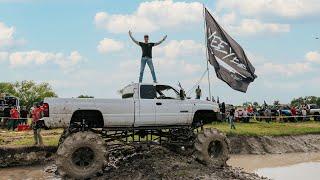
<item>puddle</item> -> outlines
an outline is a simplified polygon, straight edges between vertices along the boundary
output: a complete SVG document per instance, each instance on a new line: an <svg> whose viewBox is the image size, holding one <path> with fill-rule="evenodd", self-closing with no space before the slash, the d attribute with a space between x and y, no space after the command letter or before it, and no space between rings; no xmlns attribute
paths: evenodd
<svg viewBox="0 0 320 180"><path fill-rule="evenodd" d="M320 153L289 153L291 154L263 155L236 155L232 156L228 163L230 165L236 167L240 167L249 172L254 172L262 176L277 180L302 180L300 179L307 180L311 180L318 179L318 177L320 166Z"/></svg>

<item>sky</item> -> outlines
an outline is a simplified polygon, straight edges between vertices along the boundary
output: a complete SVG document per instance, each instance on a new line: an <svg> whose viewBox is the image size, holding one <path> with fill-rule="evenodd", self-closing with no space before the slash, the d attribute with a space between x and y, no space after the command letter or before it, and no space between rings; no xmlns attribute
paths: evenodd
<svg viewBox="0 0 320 180"><path fill-rule="evenodd" d="M212 95L227 103L238 104L248 101L252 101L272 103L275 99L283 103L289 103L294 97L307 96L320 96L320 10L320 0L240 0L164 1L155 1L123 0L119 1L83 0L0 0L0 69L1 73L0 82L12 82L24 80L31 80L50 83L60 97L76 97L82 94L90 95L99 98L120 98L118 90L130 83L138 81L141 53L141 49L129 39L128 33L130 29L137 40L142 41L144 34L148 34L152 42L158 41L165 35L169 36L165 42L153 49L153 61L159 83L177 86L179 81L187 92L199 81L206 68L205 39L204 32L203 5L207 7L217 21L243 48L256 70L257 78L249 87L247 93L237 92L216 77L213 67L210 67L210 76ZM200 83L204 97L208 96L208 82L206 76ZM150 71L146 66L144 82L152 82ZM195 97L194 89L187 93Z"/></svg>

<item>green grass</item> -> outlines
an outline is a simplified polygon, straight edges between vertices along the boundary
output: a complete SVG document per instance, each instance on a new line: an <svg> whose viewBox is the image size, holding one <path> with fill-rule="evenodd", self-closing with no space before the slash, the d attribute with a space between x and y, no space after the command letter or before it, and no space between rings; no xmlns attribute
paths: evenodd
<svg viewBox="0 0 320 180"><path fill-rule="evenodd" d="M220 130L228 135L233 135L256 136L276 136L291 135L314 134L320 134L320 122L310 121L306 122L290 123L272 122L268 123L264 122L253 121L249 123L236 123L236 130L232 130L230 129L230 125L226 123L215 123L208 125L204 127L211 128L216 128Z"/></svg>
<svg viewBox="0 0 320 180"><path fill-rule="evenodd" d="M0 146L30 146L34 144L33 134L33 130L18 132L14 131L0 130ZM56 146L60 137L60 136L63 131L63 129L53 129L51 130L43 130L42 129L41 134L43 138L44 145L52 146Z"/></svg>

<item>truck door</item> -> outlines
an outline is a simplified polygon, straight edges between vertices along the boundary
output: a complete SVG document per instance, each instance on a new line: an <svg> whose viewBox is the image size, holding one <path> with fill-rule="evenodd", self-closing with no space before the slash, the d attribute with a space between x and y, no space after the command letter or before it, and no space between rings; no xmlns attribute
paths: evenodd
<svg viewBox="0 0 320 180"><path fill-rule="evenodd" d="M187 115L189 111L183 103L183 100L181 100L177 91L171 87L170 86L162 85L157 85L156 88L157 94L157 98L155 103L156 107L156 124L160 126L186 124L187 120L185 116L183 115Z"/></svg>
<svg viewBox="0 0 320 180"><path fill-rule="evenodd" d="M138 115L137 117L136 115L135 126L154 126L155 124L155 101L156 95L155 86L151 85L141 85L139 91L139 95L140 95L138 103L138 108L136 108Z"/></svg>

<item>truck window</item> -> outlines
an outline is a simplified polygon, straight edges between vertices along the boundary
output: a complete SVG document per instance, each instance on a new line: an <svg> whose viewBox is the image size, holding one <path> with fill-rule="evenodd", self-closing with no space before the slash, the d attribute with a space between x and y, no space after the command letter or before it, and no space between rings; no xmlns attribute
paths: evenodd
<svg viewBox="0 0 320 180"><path fill-rule="evenodd" d="M154 86L152 85L141 85L140 88L140 98L145 99L155 99L156 95L156 91Z"/></svg>
<svg viewBox="0 0 320 180"><path fill-rule="evenodd" d="M161 85L157 85L156 88L157 94L157 98L160 99L178 99L179 95L179 94L176 90L169 86Z"/></svg>

